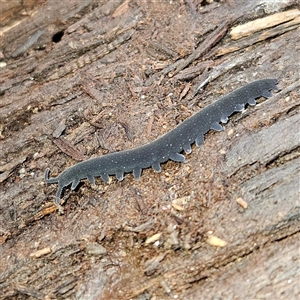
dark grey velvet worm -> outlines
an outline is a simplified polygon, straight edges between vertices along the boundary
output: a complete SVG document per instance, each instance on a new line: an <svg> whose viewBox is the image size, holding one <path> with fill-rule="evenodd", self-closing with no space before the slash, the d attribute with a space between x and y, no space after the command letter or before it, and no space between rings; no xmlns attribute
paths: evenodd
<svg viewBox="0 0 300 300"><path fill-rule="evenodd" d="M267 98L271 96L270 90L278 90L276 84L279 82L275 79L264 79L253 82L222 97L214 103L208 106L184 121L174 129L152 142L140 147L113 153L90 159L76 164L68 168L54 178L49 177L50 170L46 168L45 177L46 183L58 183L58 190L56 196L56 203L60 203L63 188L71 185L71 190L74 190L82 179L86 179L93 185L95 181L95 177L100 177L107 183L110 175L115 175L119 181L123 180L125 173L133 172L135 179L139 179L143 169L151 167L157 172L161 171L160 164L170 160L181 162L186 161L182 151L188 154L191 153L191 145L195 142L199 147L203 144L204 138L204 134L211 130L220 131L224 129L220 122L226 123L229 116L236 112L242 111L247 104L251 106L256 104L255 99L262 97Z"/></svg>

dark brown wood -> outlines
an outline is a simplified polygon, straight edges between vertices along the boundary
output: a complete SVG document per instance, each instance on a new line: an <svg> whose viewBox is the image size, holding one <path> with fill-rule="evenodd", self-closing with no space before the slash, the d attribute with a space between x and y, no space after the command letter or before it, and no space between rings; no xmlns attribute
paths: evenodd
<svg viewBox="0 0 300 300"><path fill-rule="evenodd" d="M188 1L76 0L22 1L17 4L2 3L0 75L0 299L297 299L300 293L299 250L300 245L299 177L300 129L299 104L300 93L299 72L298 25L293 23L266 29L234 43L225 31L233 26L294 7L295 1L266 2L248 1L247 5L241 1ZM64 190L63 209L53 204L57 186L44 184L44 172L48 167L54 176L80 160L142 145L160 136L203 107L212 103L219 97L249 82L263 78L278 78L280 91L269 99L259 99L260 104L230 118L223 132L211 132L206 135L204 144L200 149L194 146L185 164L170 162L163 165L163 171L144 170L141 179L136 182L129 173L121 183L112 177L109 185L98 179L93 187L84 181L76 191ZM235 52L225 51L240 43Z"/></svg>

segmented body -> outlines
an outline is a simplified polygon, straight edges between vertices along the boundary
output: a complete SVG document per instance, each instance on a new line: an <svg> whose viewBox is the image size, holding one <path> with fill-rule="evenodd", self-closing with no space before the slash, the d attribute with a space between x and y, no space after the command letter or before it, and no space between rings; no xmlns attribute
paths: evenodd
<svg viewBox="0 0 300 300"><path fill-rule="evenodd" d="M86 179L93 185L96 177L100 177L108 183L110 175L115 175L119 181L123 180L125 173L133 172L135 179L139 179L143 169L151 167L157 172L161 171L160 164L170 160L180 162L184 162L185 158L182 152L191 153L191 145L195 142L200 147L203 143L205 134L211 129L218 131L223 130L223 126L219 122L226 123L229 116L236 112L243 110L247 103L252 106L256 104L255 98L272 96L270 90L277 90L277 79L263 79L251 83L221 98L184 121L172 130L149 144L129 150L126 150L105 155L78 163L68 168L55 178L49 178L50 169L46 169L45 178L46 183L58 183L58 190L56 196L56 200L59 205L63 188L71 185L71 189L74 190L82 179Z"/></svg>

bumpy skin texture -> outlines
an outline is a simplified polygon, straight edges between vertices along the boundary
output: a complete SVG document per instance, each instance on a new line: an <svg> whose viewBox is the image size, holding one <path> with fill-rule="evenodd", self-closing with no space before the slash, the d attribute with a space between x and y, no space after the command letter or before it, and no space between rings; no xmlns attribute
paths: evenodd
<svg viewBox="0 0 300 300"><path fill-rule="evenodd" d="M169 160L184 162L186 158L181 154L184 150L186 154L191 152L191 144L195 143L200 147L203 143L205 134L211 129L219 131L224 129L218 122L226 123L229 116L236 112L243 110L246 104L252 105L256 104L255 99L262 97L272 97L271 90L278 90L276 84L279 82L275 79L265 79L256 81L236 90L213 103L187 119L175 128L151 143L145 145L134 149L117 152L90 159L76 164L68 168L55 178L49 178L50 169L46 169L45 176L46 183L58 183L58 190L56 196L56 203L60 203L63 188L71 185L71 189L74 190L82 179L87 179L92 185L96 177L100 177L108 183L109 175L116 175L118 180L123 180L125 173L133 172L135 178L139 179L141 175L142 169L151 167L157 172L161 171L160 163L163 163Z"/></svg>

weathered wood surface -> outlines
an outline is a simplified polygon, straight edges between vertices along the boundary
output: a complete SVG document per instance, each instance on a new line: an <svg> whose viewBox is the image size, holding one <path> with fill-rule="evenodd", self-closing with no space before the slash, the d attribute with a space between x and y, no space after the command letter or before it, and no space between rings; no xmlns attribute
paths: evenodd
<svg viewBox="0 0 300 300"><path fill-rule="evenodd" d="M299 22L295 19L232 42L228 31L235 26L286 10L299 9L296 1L221 1L208 4L204 1L137 1L130 0L96 1L91 0L49 1L32 1L14 3L2 0L0 71L0 299L270 299L298 299L300 294L300 232L299 170L300 128L299 105L300 93L299 70ZM279 78L281 91L258 105L232 117L224 132L206 134L204 147L193 149L186 164L167 163L160 174L145 170L140 181L136 181L128 174L122 183L114 179L108 186L99 179L93 188L85 183L76 191L65 190L64 214L60 214L53 202L57 186L45 184L43 179L45 168L50 166L53 176L79 160L144 144L175 127L179 122L223 95L248 82L267 77ZM211 246L207 237L219 237L227 247ZM235 201L241 197L248 208L244 208Z"/></svg>

